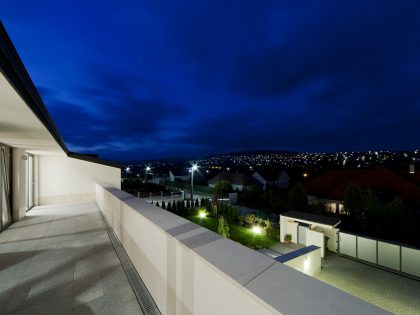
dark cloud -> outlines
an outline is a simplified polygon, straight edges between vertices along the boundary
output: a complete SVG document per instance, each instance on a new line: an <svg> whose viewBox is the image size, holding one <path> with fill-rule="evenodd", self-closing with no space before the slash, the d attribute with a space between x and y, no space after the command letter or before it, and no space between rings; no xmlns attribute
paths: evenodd
<svg viewBox="0 0 420 315"><path fill-rule="evenodd" d="M114 4L107 3L100 7L91 3L75 2L59 7L50 1L43 1L29 10L16 10L18 4L2 4L0 8L6 25L30 73L66 142L75 149L97 151L106 157L121 159L197 155L259 148L266 149L313 151L328 150L411 149L419 146L420 125L417 121L420 104L420 6L417 1L313 1L286 2L269 0L260 5L254 1L156 1L141 3L124 0Z"/></svg>

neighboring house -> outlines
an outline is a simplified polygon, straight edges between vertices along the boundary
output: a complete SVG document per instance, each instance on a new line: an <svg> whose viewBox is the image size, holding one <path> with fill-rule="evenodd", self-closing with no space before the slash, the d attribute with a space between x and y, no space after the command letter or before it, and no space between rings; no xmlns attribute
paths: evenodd
<svg viewBox="0 0 420 315"><path fill-rule="evenodd" d="M253 173L252 176L256 181L259 186L265 191L267 187L270 183L270 182L265 179L260 173L256 171L256 172Z"/></svg>
<svg viewBox="0 0 420 315"><path fill-rule="evenodd" d="M273 186L280 189L285 189L289 187L289 184L290 178L286 172L282 171L277 177L273 177L273 173L257 171L255 171L252 175L252 176L256 181L259 186L264 190L266 190L268 186Z"/></svg>
<svg viewBox="0 0 420 315"><path fill-rule="evenodd" d="M325 204L334 212L341 211L343 207L344 194L349 184L354 183L358 185L365 191L371 191L379 196L383 201L391 200L394 196L398 196L404 203L416 207L420 207L420 185L416 183L418 177L412 176L410 177L407 171L403 172L393 171L381 166L374 169L364 170L333 170L322 175L309 182L305 186L310 204Z"/></svg>
<svg viewBox="0 0 420 315"><path fill-rule="evenodd" d="M237 173L227 174L223 173L214 177L208 181L208 186L214 188L216 184L216 183L220 181L224 181L230 183L232 186L233 190L238 191L249 191L253 189L256 185L256 180L252 177L248 175L241 173Z"/></svg>
<svg viewBox="0 0 420 315"><path fill-rule="evenodd" d="M175 171L170 170L169 173L169 178L171 182L173 182L177 180L182 181L187 181L189 177L189 175L181 172L173 170Z"/></svg>
<svg viewBox="0 0 420 315"><path fill-rule="evenodd" d="M290 178L287 173L283 170L279 175L275 181L274 184L274 186L281 189L285 189L289 187Z"/></svg>

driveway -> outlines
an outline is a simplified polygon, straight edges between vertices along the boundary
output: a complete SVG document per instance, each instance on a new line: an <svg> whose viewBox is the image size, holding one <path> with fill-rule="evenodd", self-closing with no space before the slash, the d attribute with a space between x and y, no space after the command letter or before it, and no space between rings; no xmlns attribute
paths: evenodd
<svg viewBox="0 0 420 315"><path fill-rule="evenodd" d="M420 282L406 277L348 259L337 255L330 252L323 261L321 272L314 277L320 280L391 312L397 314L420 314Z"/></svg>

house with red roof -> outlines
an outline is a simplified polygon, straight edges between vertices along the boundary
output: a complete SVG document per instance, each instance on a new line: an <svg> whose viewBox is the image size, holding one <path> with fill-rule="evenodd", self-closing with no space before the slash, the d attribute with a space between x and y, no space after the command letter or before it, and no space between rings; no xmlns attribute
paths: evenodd
<svg viewBox="0 0 420 315"><path fill-rule="evenodd" d="M344 194L349 184L353 183L359 185L363 190L373 192L383 200L387 201L397 196L406 204L420 209L420 182L414 174L409 174L408 170L405 172L394 171L382 166L373 169L363 170L334 170L326 173L308 182L305 186L310 204L325 204L334 212L341 211L343 207Z"/></svg>

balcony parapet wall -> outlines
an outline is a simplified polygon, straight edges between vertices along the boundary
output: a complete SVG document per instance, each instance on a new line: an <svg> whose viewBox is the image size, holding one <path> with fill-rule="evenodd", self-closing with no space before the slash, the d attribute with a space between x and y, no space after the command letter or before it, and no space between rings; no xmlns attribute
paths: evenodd
<svg viewBox="0 0 420 315"><path fill-rule="evenodd" d="M388 314L387 312L355 297L297 271L262 254L232 241L174 214L148 203L118 189L101 184L96 184L96 201L102 212L109 222L143 281L152 295L162 314L320 314Z"/></svg>

